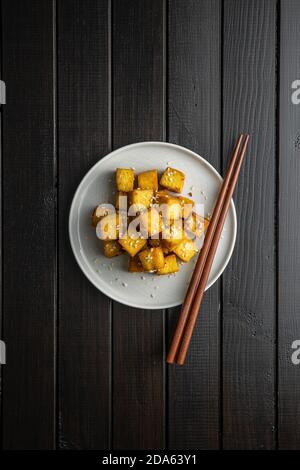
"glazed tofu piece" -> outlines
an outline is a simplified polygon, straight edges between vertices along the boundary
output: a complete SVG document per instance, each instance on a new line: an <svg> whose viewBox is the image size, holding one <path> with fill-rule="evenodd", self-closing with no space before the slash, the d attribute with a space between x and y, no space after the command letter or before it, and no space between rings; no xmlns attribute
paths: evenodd
<svg viewBox="0 0 300 470"><path fill-rule="evenodd" d="M163 220L166 225L170 224L173 221L181 218L182 214L182 205L178 197L171 195L166 192L162 191L163 192L157 192L155 196L155 201L159 206L159 208L162 213Z"/></svg>
<svg viewBox="0 0 300 470"><path fill-rule="evenodd" d="M146 239L139 238L135 238L131 237L127 234L124 238L120 239L119 238L119 243L126 252L132 257L136 255L147 243Z"/></svg>
<svg viewBox="0 0 300 470"><path fill-rule="evenodd" d="M193 212L189 218L185 220L185 231L188 237L191 238L196 237L200 239L206 230L209 224L209 220Z"/></svg>
<svg viewBox="0 0 300 470"><path fill-rule="evenodd" d="M127 210L127 193L123 191L118 191L116 195L115 208L119 211L121 207L121 210ZM126 204L126 209L124 206L123 208L124 201Z"/></svg>
<svg viewBox="0 0 300 470"><path fill-rule="evenodd" d="M175 254L171 254L173 255L166 256L164 260L164 266L156 271L158 275L163 275L175 273L179 270L177 261L176 256Z"/></svg>
<svg viewBox="0 0 300 470"><path fill-rule="evenodd" d="M149 189L135 189L129 193L129 204L133 206L135 211L142 211L148 208L149 208L152 203L153 195L153 190Z"/></svg>
<svg viewBox="0 0 300 470"><path fill-rule="evenodd" d="M144 269L138 255L137 255L133 257L129 257L128 272L144 272Z"/></svg>
<svg viewBox="0 0 300 470"><path fill-rule="evenodd" d="M164 256L162 248L158 247L156 248L153 247L146 249L139 253L139 258L145 271L155 271L162 268L164 265Z"/></svg>
<svg viewBox="0 0 300 470"><path fill-rule="evenodd" d="M181 220L173 223L171 226L163 227L162 234L162 238L163 246L170 250L171 250L182 241L185 237L182 221Z"/></svg>
<svg viewBox="0 0 300 470"><path fill-rule="evenodd" d="M172 250L182 261L187 262L196 254L197 250L195 244L193 240L185 239L175 246Z"/></svg>
<svg viewBox="0 0 300 470"><path fill-rule="evenodd" d="M169 248L164 244L164 240L160 239L154 239L156 238L151 239L151 237L148 241L148 245L151 247L161 247L163 251L164 255L167 254L171 253L170 252Z"/></svg>
<svg viewBox="0 0 300 470"><path fill-rule="evenodd" d="M183 196L179 196L178 198L180 202L182 209L182 216L185 220L186 219L192 214L193 208L195 204L193 200L187 197Z"/></svg>
<svg viewBox="0 0 300 470"><path fill-rule="evenodd" d="M139 174L138 177L138 188L143 189L150 189L154 191L158 191L158 171L154 169L154 170L145 171L145 172Z"/></svg>
<svg viewBox="0 0 300 470"><path fill-rule="evenodd" d="M118 191L129 192L133 190L134 186L134 170L129 168L117 168L116 171L116 186Z"/></svg>
<svg viewBox="0 0 300 470"><path fill-rule="evenodd" d="M92 224L95 228L96 227L99 221L108 214L108 209L102 205L99 205L95 207L92 213L91 220L92 218Z"/></svg>
<svg viewBox="0 0 300 470"><path fill-rule="evenodd" d="M160 179L160 185L169 190L177 193L181 193L183 188L185 177L184 173L180 171L170 167L167 167Z"/></svg>
<svg viewBox="0 0 300 470"><path fill-rule="evenodd" d="M120 245L117 240L104 240L103 243L103 252L105 257L111 258L119 255L123 253L124 253Z"/></svg>
<svg viewBox="0 0 300 470"><path fill-rule="evenodd" d="M101 218L100 222L97 226L97 230L96 228L98 238L102 239L103 240L114 240L118 239L120 230L119 222L120 224L120 218L118 213L113 213Z"/></svg>
<svg viewBox="0 0 300 470"><path fill-rule="evenodd" d="M140 224L140 228L142 232L143 233L147 234L148 237L152 237L159 234L162 230L162 217L158 210L155 208L149 208L148 210L144 212L139 216Z"/></svg>

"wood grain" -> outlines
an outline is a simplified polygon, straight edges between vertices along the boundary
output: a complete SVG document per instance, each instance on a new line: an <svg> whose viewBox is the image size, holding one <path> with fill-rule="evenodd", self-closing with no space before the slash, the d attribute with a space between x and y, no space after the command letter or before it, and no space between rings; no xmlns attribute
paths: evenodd
<svg viewBox="0 0 300 470"><path fill-rule="evenodd" d="M276 2L256 0L249 2L240 2L236 0L224 0L223 60L223 141L224 169L227 165L232 143L240 132L249 132L250 142L234 199L236 204L238 220L238 233L235 251L231 262L224 275L223 302L223 401L224 413L223 440L224 448L247 449L273 449L275 444L274 434L276 398L274 366L275 362L276 272L275 247L275 172L276 168L275 151L275 90Z"/></svg>
<svg viewBox="0 0 300 470"><path fill-rule="evenodd" d="M1 223L0 238L0 261L1 265L0 274L0 315L0 340L4 341L3 340L3 278L3 234L2 235L3 227L3 211L2 207L3 203L2 187L3 183L3 175L2 168L3 164L2 149L2 143L3 137L2 124L3 120L2 117L4 104L0 105L0 170L1 191L0 198L0 219ZM0 424L1 428L0 435L0 449L3 450L3 408L2 404L3 386L3 366L1 363L0 368ZM2 42L0 49L0 79L3 80L2 67L2 58L3 36L3 26L1 21L0 27L0 31ZM2 5L0 2L0 14L2 20Z"/></svg>
<svg viewBox="0 0 300 470"><path fill-rule="evenodd" d="M299 27L300 4L295 0L289 0L281 3L280 42L280 96L279 119L279 215L278 222L279 236L278 311L279 351L278 364L279 368L278 383L279 408L278 413L278 436L280 449L299 449L300 435L300 406L299 402L300 386L300 366L292 363L291 356L293 352L292 343L296 340L300 340L300 293L299 289L300 279L300 266L299 243L300 224L299 220L300 198L299 184L300 166L299 156L300 144L300 104L292 104L291 95L296 90L291 88L293 82L300 79L299 74L300 35Z"/></svg>
<svg viewBox="0 0 300 470"><path fill-rule="evenodd" d="M133 142L164 139L164 33L164 2L160 0L115 0L113 4L113 142L114 148ZM165 412L164 395L164 313L160 311L146 311L134 309L114 303L113 318L113 447L117 449L152 449L164 447L164 416Z"/></svg>
<svg viewBox="0 0 300 470"><path fill-rule="evenodd" d="M220 69L221 63L220 47L221 31L221 2L217 0L186 1L177 0L169 2L169 73L168 92L169 140L194 150L205 158L218 169L220 165L221 85ZM219 287L217 282L206 294L184 367L168 366L168 447L172 449L214 449L219 447L219 430L220 374L219 365L220 350L219 335L220 309ZM174 308L169 314L168 334L170 339L180 310Z"/></svg>
<svg viewBox="0 0 300 470"><path fill-rule="evenodd" d="M55 208L56 202L54 174L55 164L53 94L53 53L52 2L4 0L2 4L3 32L3 76L8 90L7 103L3 109L3 203L3 219L5 223L3 230L3 310L3 338L7 346L7 364L3 368L3 448L8 449L53 449L55 441L55 298L54 294L55 276Z"/></svg>
<svg viewBox="0 0 300 470"><path fill-rule="evenodd" d="M58 3L58 108L59 202L59 251L58 255L59 269L59 356L58 447L65 449L92 449L109 448L110 418L110 301L89 283L80 270L71 251L68 236L68 215L72 198L79 182L90 167L109 151L109 112L110 106L109 91L108 2L95 0L79 1L64 0Z"/></svg>

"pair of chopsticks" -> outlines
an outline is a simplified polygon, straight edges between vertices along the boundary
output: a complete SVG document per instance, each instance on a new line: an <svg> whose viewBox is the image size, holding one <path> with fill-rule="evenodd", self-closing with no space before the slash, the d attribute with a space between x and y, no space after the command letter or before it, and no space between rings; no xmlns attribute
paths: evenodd
<svg viewBox="0 0 300 470"><path fill-rule="evenodd" d="M236 145L213 212L205 237L203 246L200 252L187 292L182 308L175 332L172 340L167 358L167 362L171 364L175 362L179 365L183 365L184 363L203 297L208 278L217 248L231 200L237 181L241 166L248 143L249 138L248 134L241 134Z"/></svg>

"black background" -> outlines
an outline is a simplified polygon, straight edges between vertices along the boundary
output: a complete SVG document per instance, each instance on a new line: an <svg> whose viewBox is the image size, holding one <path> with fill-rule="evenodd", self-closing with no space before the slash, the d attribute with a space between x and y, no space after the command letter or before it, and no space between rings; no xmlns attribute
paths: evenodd
<svg viewBox="0 0 300 470"><path fill-rule="evenodd" d="M296 449L300 447L300 368L291 363L291 343L300 337L300 256L299 252L300 164L299 143L300 107L291 103L292 82L300 78L300 2L296 0L1 0L2 31L1 74L7 86L7 104L1 108L2 138L2 337L7 346L7 364L1 368L1 441L4 449ZM88 169L111 150L136 141L165 140L188 147L204 156L223 173L234 141L240 132L250 132L251 141L235 195L238 218L238 234L234 255L221 280L207 292L185 367L166 367L165 353L179 310L143 311L116 304L99 292L82 275L71 252L67 235L68 212L74 191Z"/></svg>

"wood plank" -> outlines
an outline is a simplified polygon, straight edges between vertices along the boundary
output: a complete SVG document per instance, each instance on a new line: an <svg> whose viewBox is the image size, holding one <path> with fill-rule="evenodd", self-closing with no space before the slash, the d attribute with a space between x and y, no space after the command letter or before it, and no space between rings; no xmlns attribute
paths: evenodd
<svg viewBox="0 0 300 470"><path fill-rule="evenodd" d="M2 5L3 35L3 76L8 88L7 103L3 109L3 132L5 136L3 143L3 234L3 281L4 297L3 338L7 345L7 363L3 372L3 448L8 449L53 449L55 440L55 253L55 215L56 197L54 185L55 151L54 143L53 74L53 30L52 1L31 1L3 0Z"/></svg>
<svg viewBox="0 0 300 470"><path fill-rule="evenodd" d="M300 80L299 71L300 37L299 25L300 11L300 3L295 0L289 0L281 2L280 41L280 81L279 134L279 217L278 221L279 235L278 310L279 351L278 366L279 366L278 383L279 408L278 413L278 436L280 449L299 449L300 435L300 406L299 402L300 386L300 366L294 365L290 359L293 352L292 343L296 340L300 340L300 294L299 290L300 272L299 240L300 226L299 216L300 202L299 179L300 172L299 149L300 105L292 102L292 93L297 90L292 88L292 83L296 80Z"/></svg>
<svg viewBox="0 0 300 470"><path fill-rule="evenodd" d="M276 291L275 228L274 224L276 187L275 182L276 163L275 152L275 127L276 123L275 102L276 79L275 74L276 34L276 1L254 0L250 2L241 2L237 0L224 0L223 83L223 141L224 169L227 165L233 143L240 132L250 132L250 144L234 198L238 217L238 231L236 245L232 260L224 275L223 302L223 395L224 419L223 438L224 448L247 449L273 449L275 444L275 416L276 394L274 389L275 377L275 343Z"/></svg>
<svg viewBox="0 0 300 470"><path fill-rule="evenodd" d="M113 4L113 123L113 144L115 148L132 142L150 140L164 140L164 63L163 59L164 49L164 2L160 0L115 0ZM164 313L160 311L144 311L134 309L114 303L113 324L113 447L117 449L134 449L163 448L164 442Z"/></svg>
<svg viewBox="0 0 300 470"><path fill-rule="evenodd" d="M81 1L65 0L58 3L58 132L59 173L58 177L59 193L59 380L58 424L59 432L58 447L65 449L91 449L108 448L110 427L110 301L89 283L78 267L72 254L67 234L68 214L72 198L78 184L89 168L109 151L109 109L110 105L109 88L109 28L108 15L109 2L94 0Z"/></svg>
<svg viewBox="0 0 300 470"><path fill-rule="evenodd" d="M217 170L220 165L220 149L221 79L220 72L221 2L217 0L188 0L184 2L180 0L174 0L169 3L169 79L168 84L169 106L169 133L168 137L170 141L187 147L204 156ZM219 366L220 349L219 338L219 311L220 303L218 283L207 292L188 353L188 358L184 367L168 367L168 448L173 449L214 449L219 447L219 403L220 399ZM168 334L170 339L180 310L174 308L169 314Z"/></svg>
<svg viewBox="0 0 300 470"><path fill-rule="evenodd" d="M0 218L1 222L0 241L0 261L1 265L0 280L1 291L0 296L0 340L3 341L3 277L3 255L2 251L3 237L2 233L3 219L3 214L2 179L2 169L3 165L2 148L2 124L3 120L2 118L4 105L0 103L0 162L0 179L1 183L0 206ZM2 404L3 398L3 364L0 364L0 424L1 428L0 437L0 449L3 450L3 441L2 437L3 433L3 408ZM2 67L2 58L3 36L3 26L1 20L0 31L2 40L0 50L0 79L3 80ZM0 2L1 17L2 19L2 5ZM4 362L2 355L2 362Z"/></svg>

